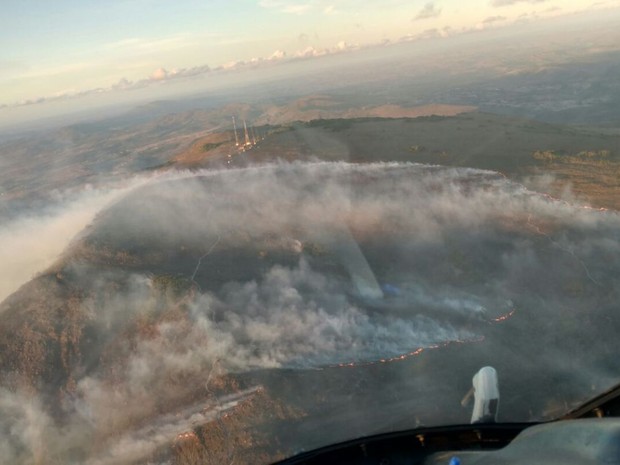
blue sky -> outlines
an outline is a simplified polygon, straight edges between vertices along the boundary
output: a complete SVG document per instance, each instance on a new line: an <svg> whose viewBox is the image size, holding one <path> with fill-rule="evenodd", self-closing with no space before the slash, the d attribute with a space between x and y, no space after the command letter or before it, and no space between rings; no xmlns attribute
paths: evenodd
<svg viewBox="0 0 620 465"><path fill-rule="evenodd" d="M10 105L43 97L71 95L96 88L108 88L116 83L143 81L167 76L161 68L169 73L206 65L212 68L235 61L270 57L277 51L276 57L331 50L353 44L366 45L386 40L397 41L403 37L434 30L444 34L456 34L467 29L500 27L527 19L569 14L590 9L592 1L580 0L407 0L113 0L4 0L1 7L0 24L0 105ZM597 4L599 8L620 6L620 0L609 0Z"/></svg>

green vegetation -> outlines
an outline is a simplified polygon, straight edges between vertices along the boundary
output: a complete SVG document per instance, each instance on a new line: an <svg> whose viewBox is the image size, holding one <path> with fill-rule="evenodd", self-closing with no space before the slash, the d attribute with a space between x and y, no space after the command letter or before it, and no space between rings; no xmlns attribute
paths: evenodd
<svg viewBox="0 0 620 465"><path fill-rule="evenodd" d="M303 250L307 253L312 256L318 257L323 256L327 254L327 250L325 246L314 242L307 241L303 243Z"/></svg>
<svg viewBox="0 0 620 465"><path fill-rule="evenodd" d="M396 119L416 121L427 117L413 118L388 118L371 116L373 117L344 118L328 119L318 119L309 121L303 124L307 127L316 128L320 128L332 131L333 132L337 132L350 129L356 124L374 122L379 123ZM444 117L436 117L440 119ZM432 116L427 118L433 118Z"/></svg>
<svg viewBox="0 0 620 465"><path fill-rule="evenodd" d="M162 292L170 291L177 295L181 294L188 291L191 287L191 283L186 277L179 275L173 275L165 274L163 275L157 275L152 278L153 287L158 290Z"/></svg>
<svg viewBox="0 0 620 465"><path fill-rule="evenodd" d="M329 130L333 132L337 132L342 131L348 129L352 126L354 120L348 119L319 119L317 120L313 120L306 123L307 127L316 128L321 128Z"/></svg>
<svg viewBox="0 0 620 465"><path fill-rule="evenodd" d="M163 163L142 169L142 171L155 171L167 169L175 165L175 161L169 160Z"/></svg>
<svg viewBox="0 0 620 465"><path fill-rule="evenodd" d="M222 145L223 143L224 142L219 142L217 143L206 143L202 145L202 151L205 152L212 150Z"/></svg>
<svg viewBox="0 0 620 465"><path fill-rule="evenodd" d="M340 159L358 163L385 161L414 162L494 170L520 182L545 174L551 175L555 181L546 188L549 194L556 196L564 195L568 189L578 198L597 207L618 208L618 190L620 183L620 136L607 130L594 128L580 128L543 123L487 113L476 112L451 117L435 116L412 118L373 118L323 119L297 124L297 128L312 128L330 135L326 138L317 132L311 139L304 138L312 154L327 160ZM282 144L288 148L295 140L282 139Z"/></svg>
<svg viewBox="0 0 620 465"><path fill-rule="evenodd" d="M603 149L599 150L583 150L574 155L571 155L561 150L538 150L532 153L532 158L539 161L548 162L557 162L578 163L586 161L589 162L595 162L597 161L606 164L611 161L611 151L607 149Z"/></svg>
<svg viewBox="0 0 620 465"><path fill-rule="evenodd" d="M448 119L452 119L455 117L451 116L450 116L428 115L430 116L421 116L413 118L404 118L406 121L411 122L440 122L444 121Z"/></svg>

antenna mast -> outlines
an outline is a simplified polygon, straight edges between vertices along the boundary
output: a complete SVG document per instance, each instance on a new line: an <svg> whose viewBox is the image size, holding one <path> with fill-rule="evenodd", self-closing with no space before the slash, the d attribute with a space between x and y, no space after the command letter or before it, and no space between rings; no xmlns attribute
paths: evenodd
<svg viewBox="0 0 620 465"><path fill-rule="evenodd" d="M235 142L235 146L237 147L239 146L239 142L238 137L236 124L234 115L233 117L232 115L233 126L234 128Z"/></svg>
<svg viewBox="0 0 620 465"><path fill-rule="evenodd" d="M245 136L245 145L248 146L252 145L249 137L247 128L245 119L243 120Z"/></svg>

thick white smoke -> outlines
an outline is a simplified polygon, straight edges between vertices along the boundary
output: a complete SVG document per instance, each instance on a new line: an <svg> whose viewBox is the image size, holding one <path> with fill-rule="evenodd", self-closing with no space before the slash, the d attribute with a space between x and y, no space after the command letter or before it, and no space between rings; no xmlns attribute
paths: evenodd
<svg viewBox="0 0 620 465"><path fill-rule="evenodd" d="M76 191L57 193L53 196L54 205L38 212L20 216L0 226L0 302L26 282L51 265L66 248L76 235L92 222L98 212L138 186L147 182L147 178L136 178L121 185L96 188L89 187Z"/></svg>
<svg viewBox="0 0 620 465"><path fill-rule="evenodd" d="M420 314L397 315L379 312L367 312L348 301L342 283L333 282L321 274L312 270L302 258L298 267L292 268L274 266L258 281L228 284L224 289L220 301L210 295L202 295L192 307L197 323L196 330L202 331L214 356L222 360L229 369L240 370L251 368L297 367L313 367L338 363L391 357L440 342L472 337L467 331L458 331L449 324L442 324ZM209 316L214 314L220 315L214 322Z"/></svg>
<svg viewBox="0 0 620 465"><path fill-rule="evenodd" d="M31 463L40 464L44 463L48 448L48 440L52 428L52 423L39 401L35 396L24 395L1 389L0 394L0 457L3 463Z"/></svg>
<svg viewBox="0 0 620 465"><path fill-rule="evenodd" d="M3 226L1 234L7 241L25 240L21 250L15 244L2 252L16 261L42 255L30 245L41 229L48 239L62 239L48 255L56 256L84 224L94 223L78 240L97 252L97 247L122 250L131 266L124 267L112 261L104 268L84 260L72 260L71 249L64 255L66 279L86 292L81 303L100 344L117 364L103 368L96 365L100 352L91 356L95 367L76 367L74 396L65 407L68 427L60 431L35 396L24 402L22 394L0 392L0 427L7 433L0 445L0 458L10 462L28 461L40 464L38 444L56 441L60 450L98 437L100 448L86 458L117 463L132 461L173 439L188 423L167 415L166 407L190 398L208 397L215 375L276 368L322 368L345 362L369 362L456 340L476 338L499 316L513 310L530 312L506 344L508 356L526 339L534 337L550 315L563 315L555 331L574 331L569 325L594 308L602 308L619 288L616 256L620 253L618 214L597 212L548 199L491 172L402 164L349 165L344 163L278 164L237 170L172 173L118 198L118 192L89 196L54 216ZM353 286L346 248L347 237L358 242L386 295L384 299L365 299ZM182 297L163 296L154 291L161 276L176 275L185 286ZM169 309L171 316L160 321L143 336L125 333L135 320L149 321ZM551 351L539 363L554 367L570 362L567 355ZM43 262L22 267L30 274L42 270ZM600 376L601 370L592 369L587 376ZM64 217L69 229L60 228Z"/></svg>
<svg viewBox="0 0 620 465"><path fill-rule="evenodd" d="M619 222L616 214L594 212L540 196L493 173L470 169L450 169L409 164L349 165L341 162L266 166L226 172L181 173L137 192L102 216L101 223L111 231L113 241L142 241L148 234L162 249L183 244L203 252L187 269L196 284L210 284L200 273L213 267L209 254L241 247L271 247L263 238L271 236L272 246L293 250L293 263L270 266L252 277L235 278L234 272L220 288L198 292L189 306L194 323L185 353L168 352L151 364L137 357L129 378L144 386L155 381L147 377L167 367L191 367L198 360L219 359L231 371L264 367L307 367L388 357L429 345L477 336L471 321L485 321L513 310L520 280L544 270L543 258L532 239L553 250L558 259L572 264L571 279L596 279L601 275L591 257L618 252L618 242L607 234ZM314 260L307 260L300 244L321 240L347 226L360 241L374 242L392 252L389 271L378 279L397 288L399 294L369 310L366 304L351 298L353 291L348 277L313 269ZM464 259L439 253L465 246L481 249L474 268L459 263ZM159 342L149 341L141 347L147 359L160 357ZM327 243L326 258L338 261L337 245ZM161 327L162 341L176 329ZM461 316L471 322L463 328ZM591 231L604 231L589 237ZM151 369L163 363L160 370Z"/></svg>

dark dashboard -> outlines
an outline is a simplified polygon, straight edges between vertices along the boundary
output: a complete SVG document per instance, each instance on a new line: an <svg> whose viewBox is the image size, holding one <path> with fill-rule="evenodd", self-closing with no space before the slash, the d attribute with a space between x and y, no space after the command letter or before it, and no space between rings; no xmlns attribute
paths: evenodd
<svg viewBox="0 0 620 465"><path fill-rule="evenodd" d="M339 464L344 465L419 465L518 464L620 464L620 385L615 387L555 421L540 423L497 423L462 425L421 429L373 436L303 453L281 462L281 465Z"/></svg>

